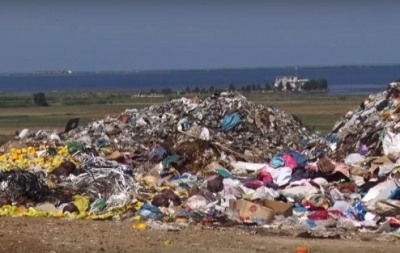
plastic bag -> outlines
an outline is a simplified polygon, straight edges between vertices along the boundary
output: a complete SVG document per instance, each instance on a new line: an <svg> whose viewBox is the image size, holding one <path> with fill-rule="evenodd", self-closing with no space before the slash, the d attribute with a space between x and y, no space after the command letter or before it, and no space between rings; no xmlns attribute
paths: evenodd
<svg viewBox="0 0 400 253"><path fill-rule="evenodd" d="M80 213L83 213L87 211L90 203L89 198L78 195L77 195L73 197L74 201L74 204L78 209Z"/></svg>
<svg viewBox="0 0 400 253"><path fill-rule="evenodd" d="M385 155L392 155L397 158L399 157L400 151L400 134L395 134L388 130L385 134L382 145L383 151Z"/></svg>
<svg viewBox="0 0 400 253"><path fill-rule="evenodd" d="M352 153L354 154L349 154L345 159L345 161L344 159L345 164L354 166L355 165L356 165L364 161L365 159L365 157L357 153Z"/></svg>

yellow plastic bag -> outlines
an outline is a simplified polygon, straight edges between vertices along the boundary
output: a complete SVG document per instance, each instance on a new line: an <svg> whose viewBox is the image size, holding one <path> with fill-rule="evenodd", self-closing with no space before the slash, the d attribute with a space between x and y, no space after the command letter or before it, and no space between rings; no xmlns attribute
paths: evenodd
<svg viewBox="0 0 400 253"><path fill-rule="evenodd" d="M82 213L86 212L90 204L90 202L89 198L79 195L75 195L73 198L74 202L73 200L74 205L78 208L79 212Z"/></svg>
<svg viewBox="0 0 400 253"><path fill-rule="evenodd" d="M138 223L134 223L132 226L132 228L136 230L141 231L147 230L147 224L143 222L136 222Z"/></svg>
<svg viewBox="0 0 400 253"><path fill-rule="evenodd" d="M7 217L16 215L18 212L18 208L15 206L5 205L0 208L0 217Z"/></svg>
<svg viewBox="0 0 400 253"><path fill-rule="evenodd" d="M26 211L26 212L22 214L22 216L31 217L49 217L51 216L50 213L46 212L38 211L31 207Z"/></svg>
<svg viewBox="0 0 400 253"><path fill-rule="evenodd" d="M80 214L66 212L65 214L64 212L64 217L69 219L73 219L76 220L88 218L88 213L86 212L78 213Z"/></svg>

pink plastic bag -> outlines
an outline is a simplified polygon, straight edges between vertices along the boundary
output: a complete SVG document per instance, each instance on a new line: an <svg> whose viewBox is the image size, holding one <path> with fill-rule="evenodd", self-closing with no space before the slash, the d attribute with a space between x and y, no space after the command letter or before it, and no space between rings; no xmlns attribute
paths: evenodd
<svg viewBox="0 0 400 253"><path fill-rule="evenodd" d="M293 168L292 169L297 167L298 166L295 160L291 155L287 154L284 154L286 155L283 155L283 159L285 164L285 167Z"/></svg>
<svg viewBox="0 0 400 253"><path fill-rule="evenodd" d="M273 179L270 173L266 171L263 171L263 170L259 172L256 179L261 181L265 184L274 182L273 181Z"/></svg>

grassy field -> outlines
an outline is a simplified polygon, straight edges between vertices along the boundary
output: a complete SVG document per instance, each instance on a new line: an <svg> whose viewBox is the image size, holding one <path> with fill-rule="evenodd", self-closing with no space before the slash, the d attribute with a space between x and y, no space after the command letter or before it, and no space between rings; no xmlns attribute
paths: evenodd
<svg viewBox="0 0 400 253"><path fill-rule="evenodd" d="M73 118L80 118L80 124L86 124L94 119L102 118L108 115L117 115L127 108L139 108L166 101L171 97L137 97L133 93L125 92L69 93L55 93L45 94L50 105L49 107L39 107L33 105L32 94L0 94L0 144L12 137L16 131L25 128L38 130L44 128L48 129L63 130L68 119ZM320 94L285 94L268 93L264 94L245 94L249 100L259 103L275 106L285 111L296 115L303 120L303 123L315 130L323 132L329 131L335 122L348 111L359 105L364 98L363 96L331 96Z"/></svg>

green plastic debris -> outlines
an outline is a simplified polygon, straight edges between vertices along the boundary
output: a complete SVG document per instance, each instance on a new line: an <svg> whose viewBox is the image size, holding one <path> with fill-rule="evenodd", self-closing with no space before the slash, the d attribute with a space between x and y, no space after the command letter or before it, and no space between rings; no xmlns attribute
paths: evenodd
<svg viewBox="0 0 400 253"><path fill-rule="evenodd" d="M101 199L97 199L91 204L90 209L91 212L95 212L95 213L103 211L106 207L106 201L104 199L100 198Z"/></svg>
<svg viewBox="0 0 400 253"><path fill-rule="evenodd" d="M57 150L53 147L49 147L47 150L48 155L51 156L55 156L57 154Z"/></svg>
<svg viewBox="0 0 400 253"><path fill-rule="evenodd" d="M161 162L164 169L169 167L168 166L172 163L177 163L179 161L180 157L181 156L176 155L172 155L167 157Z"/></svg>
<svg viewBox="0 0 400 253"><path fill-rule="evenodd" d="M223 168L219 168L217 169L216 170L218 175L222 176L224 178L233 178L233 175L227 170Z"/></svg>
<svg viewBox="0 0 400 253"><path fill-rule="evenodd" d="M68 143L68 150L70 154L73 154L79 151L83 151L84 149L84 145L82 143L74 141Z"/></svg>

